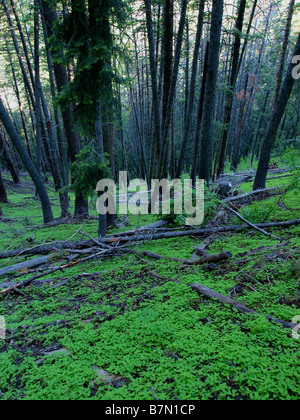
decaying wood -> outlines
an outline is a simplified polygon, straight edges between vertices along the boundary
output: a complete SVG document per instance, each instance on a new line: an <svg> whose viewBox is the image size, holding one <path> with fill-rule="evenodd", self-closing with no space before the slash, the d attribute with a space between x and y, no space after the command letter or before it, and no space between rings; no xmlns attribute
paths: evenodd
<svg viewBox="0 0 300 420"><path fill-rule="evenodd" d="M263 316L263 315L247 307L241 303L230 298L211 289L201 284L194 283L189 286L199 294L204 296L210 299L216 299L225 304L229 304L231 306L235 308L240 312L244 314L254 315L258 315ZM293 328L297 325L280 319L275 318L271 316L267 315L266 318L270 321L277 323L281 325L285 328Z"/></svg>
<svg viewBox="0 0 300 420"><path fill-rule="evenodd" d="M4 295L8 294L13 290L16 288L18 289L29 285L34 281L41 278L54 273L58 271L62 271L62 272L68 268L70 268L82 263L89 261L111 251L109 250L104 250L100 252L73 262L55 267L49 270L42 273L36 275L22 282L15 283L11 285L11 286L0 291L0 295Z"/></svg>
<svg viewBox="0 0 300 420"><path fill-rule="evenodd" d="M277 187L274 188L260 189L238 196L230 197L223 200L225 202L231 202L240 200L251 196L265 193L274 192L279 192L283 191L279 188Z"/></svg>
<svg viewBox="0 0 300 420"><path fill-rule="evenodd" d="M275 236L258 227L258 226L252 223L246 219L233 209L229 206L227 206L227 209L235 215L241 220L245 223L247 224L251 227L264 235L280 241L281 243L282 239Z"/></svg>
<svg viewBox="0 0 300 420"><path fill-rule="evenodd" d="M195 229L187 229L182 231L160 232L152 233L144 235L140 234L129 236L110 237L96 239L100 244L104 244L114 246L121 244L152 240L175 238L190 236L204 236L219 233L223 233L235 231L239 231L252 229L252 227L247 224L241 224L243 225L238 225L214 227ZM76 251L81 249L90 248L95 246L95 242L90 240L91 241L83 241L61 242L57 244L37 246L33 248L14 250L0 253L0 259L12 258L20 256L39 255L48 254L52 252L58 252L67 249ZM300 219L296 219L291 221L257 224L256 227L264 229L269 228L286 228L291 226L300 224Z"/></svg>
<svg viewBox="0 0 300 420"><path fill-rule="evenodd" d="M197 255L203 257L199 260L188 260L193 264L198 264L213 263L217 263L221 261L228 260L232 258L232 254L228 251L224 251L220 253L215 255L211 255L202 249L198 248L195 247L195 252Z"/></svg>
<svg viewBox="0 0 300 420"><path fill-rule="evenodd" d="M162 220L157 222L137 228L136 229L125 232L110 234L112 235L107 235L106 239L107 238L117 237L124 236L131 236L137 234L135 233L139 233L147 231L153 232L160 228L167 225L169 222L166 220Z"/></svg>
<svg viewBox="0 0 300 420"><path fill-rule="evenodd" d="M5 295L12 291L29 285L36 280L59 271L63 271L67 269L88 261L92 259L106 255L126 254L130 253L139 256L148 256L148 257L156 260L165 259L172 261L183 263L185 265L201 265L205 268L212 270L216 268L216 263L221 261L232 257L231 253L227 252L223 252L219 254L215 255L209 255L208 253L204 253L200 259L196 260L175 258L171 257L167 257L160 255L147 251L143 251L139 252L129 248L116 247L116 248L108 247L110 248L102 250L102 251L73 262L55 267L44 272L36 275L22 282L10 283L9 286L1 290L0 289L0 294Z"/></svg>
<svg viewBox="0 0 300 420"><path fill-rule="evenodd" d="M0 277L11 273L20 271L28 269L35 268L47 263L53 256L55 254L50 254L50 255L43 257L41 257L28 261L17 264L7 267L1 268L0 271Z"/></svg>
<svg viewBox="0 0 300 420"><path fill-rule="evenodd" d="M273 250L281 247L285 247L290 243L288 242L284 242L282 243L267 247L266 246L262 246L249 250L245 252L241 253L238 254L238 257L250 256L251 255L260 253L260 252Z"/></svg>
<svg viewBox="0 0 300 420"><path fill-rule="evenodd" d="M223 303L235 308L240 312L244 314L252 315L256 315L265 316L261 314L237 301L236 301L229 297L219 293L201 284L197 283L193 283L188 286L197 292L197 293L206 297L209 299L215 299ZM268 315L264 317L270 321L274 322L281 325L283 327L292 329L297 325ZM183 285L180 281L170 278L166 278L159 276L156 272L152 271L151 273L155 278L159 278L161 280L169 281L174 282L180 285Z"/></svg>

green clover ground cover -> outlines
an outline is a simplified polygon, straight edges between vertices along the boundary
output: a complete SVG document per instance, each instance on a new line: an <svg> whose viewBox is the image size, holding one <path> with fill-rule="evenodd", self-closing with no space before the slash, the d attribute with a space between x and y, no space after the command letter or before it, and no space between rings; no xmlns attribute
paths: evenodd
<svg viewBox="0 0 300 420"><path fill-rule="evenodd" d="M254 232L243 232L222 235L208 248L211 254L225 250L232 251L232 261L219 264L217 271L210 272L194 267L182 268L180 263L165 261L141 261L131 256L92 261L49 276L49 283L22 289L24 295L14 294L0 298L0 315L6 317L7 339L0 341L0 399L50 400L61 399L78 400L82 399L101 400L154 399L151 386L160 400L209 399L223 400L238 399L275 399L296 400L300 397L299 380L299 341L292 338L291 331L269 322L264 317L243 315L236 310L200 296L187 286L195 282L201 283L219 292L232 297L261 313L290 321L300 313L297 298L299 294L299 226L283 231L272 231L289 240L288 248L277 248L242 257L238 254L261 246L270 247L278 242ZM22 218L1 226L0 246L3 251L11 242L10 249L29 246L26 238L33 235L35 244L68 239L81 225L62 225L53 229L23 229L26 216L35 225L39 215L38 202L30 198L22 210ZM147 250L167 256L189 258L199 241L195 238L173 238L139 245L139 250ZM16 218L24 196L15 192L10 205L2 207L7 217ZM285 220L286 213L279 207L267 217L271 220ZM151 274L153 270L162 277L178 279L182 285L154 278ZM291 197L285 197L285 206L297 212L296 201ZM95 221L91 220L84 228L85 232L95 235ZM1 265L9 265L15 262L1 261ZM8 281L4 276L0 282Z"/></svg>

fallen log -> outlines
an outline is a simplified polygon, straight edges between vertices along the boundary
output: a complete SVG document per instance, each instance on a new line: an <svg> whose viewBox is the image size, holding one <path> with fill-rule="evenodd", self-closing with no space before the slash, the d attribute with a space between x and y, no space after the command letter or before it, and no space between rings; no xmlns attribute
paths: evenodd
<svg viewBox="0 0 300 420"><path fill-rule="evenodd" d="M241 220L245 223L247 224L251 227L264 235L280 241L281 243L282 241L282 239L275 236L271 234L260 228L256 225L247 220L237 212L234 210L229 206L226 207L226 208L235 215Z"/></svg>
<svg viewBox="0 0 300 420"><path fill-rule="evenodd" d="M138 228L134 229L129 231L111 234L106 236L106 238L118 237L125 236L131 236L137 233L140 233L146 231L151 231L151 232L155 231L160 228L161 228L169 223L168 220L162 220L157 222Z"/></svg>
<svg viewBox="0 0 300 420"><path fill-rule="evenodd" d="M12 273L28 269L35 268L47 263L53 256L55 254L51 254L49 255L44 257L40 257L32 260L20 263L7 267L1 268L0 271L0 277Z"/></svg>
<svg viewBox="0 0 300 420"><path fill-rule="evenodd" d="M11 284L11 286L0 291L0 295L5 295L9 294L12 290L15 290L29 285L34 281L41 278L54 273L58 271L62 271L62 273L65 269L73 267L77 265L91 260L95 258L104 254L110 253L111 251L110 249L106 249L98 253L67 264L61 265L42 273L36 275L28 279L21 282Z"/></svg>
<svg viewBox="0 0 300 420"><path fill-rule="evenodd" d="M102 251L73 262L55 267L49 270L39 274L37 274L30 278L21 282L5 284L6 288L5 288L0 291L0 295L5 295L13 291L18 291L19 288L25 287L29 285L35 281L41 278L49 275L54 273L58 271L64 271L65 269L73 267L77 265L91 260L98 257L108 255L116 255L133 254L137 256L147 256L154 259L158 260L163 259L167 259L173 261L182 263L185 265L192 265L196 264L201 265L205 268L212 270L216 269L215 263L232 257L231 253L227 252L223 252L219 254L215 255L209 255L206 252L202 259L196 260L175 258L171 257L167 257L160 255L147 251L137 251L127 248L118 247L114 248L110 247L103 250Z"/></svg>
<svg viewBox="0 0 300 420"><path fill-rule="evenodd" d="M203 257L199 260L190 260L189 264L200 264L213 263L217 263L221 261L228 260L232 258L232 253L228 251L224 251L220 253L215 255L211 255L205 251L201 249L195 247L195 252L198 256L202 256Z"/></svg>
<svg viewBox="0 0 300 420"><path fill-rule="evenodd" d="M137 235L120 237L102 238L98 238L97 241L101 244L112 245L110 246L121 244L153 240L166 239L190 236L204 236L219 233L223 233L235 231L240 231L252 229L252 227L247 224L238 225L215 227L209 227L197 229L189 229L182 231L168 232L156 233L145 235ZM90 248L96 245L93 241L75 241L49 245L43 245L21 250L22 249L9 251L0 253L0 259L13 258L18 256L35 255L41 255L68 249L72 250ZM291 220L291 221L265 223L255 225L259 228L286 228L291 226L300 224L300 219Z"/></svg>
<svg viewBox="0 0 300 420"><path fill-rule="evenodd" d="M231 202L246 198L254 195L278 191L276 192L281 192L281 189L277 187L273 188L261 189L257 190L238 196L230 197L223 200L225 202Z"/></svg>
<svg viewBox="0 0 300 420"><path fill-rule="evenodd" d="M231 258L232 258L232 254L229 252L225 251L215 255L211 255L205 252L200 259L184 259L172 257L167 257L160 255L147 251L143 251L142 254L151 258L153 258L157 260L163 259L167 259L171 261L178 262L180 262L186 265L194 265L215 264L221 261L227 260ZM215 266L211 266L210 268L215 268Z"/></svg>
<svg viewBox="0 0 300 420"><path fill-rule="evenodd" d="M189 286L199 294L204 296L210 299L216 299L221 302L235 308L240 312L244 314L265 316L249 308L241 303L230 298L211 289L201 284L194 283ZM297 324L290 323L290 322L275 318L275 317L267 315L265 318L273 322L277 323L281 325L285 328L294 328Z"/></svg>
<svg viewBox="0 0 300 420"><path fill-rule="evenodd" d="M216 299L222 303L227 304L235 308L240 312L244 314L264 316L268 320L276 323L281 325L282 327L292 329L297 325L268 315L266 316L261 314L237 301L236 301L231 298L217 292L211 289L204 285L198 283L194 283L187 286L196 291L199 295L203 295L209 299ZM162 280L174 282L180 285L183 285L180 281L170 278L165 278L160 276L154 272L150 272L154 277Z"/></svg>

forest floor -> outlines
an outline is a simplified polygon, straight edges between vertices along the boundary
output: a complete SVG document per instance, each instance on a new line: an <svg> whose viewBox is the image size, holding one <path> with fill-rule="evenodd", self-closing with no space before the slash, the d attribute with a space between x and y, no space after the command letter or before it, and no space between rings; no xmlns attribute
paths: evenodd
<svg viewBox="0 0 300 420"><path fill-rule="evenodd" d="M276 400L295 400L300 398L299 379L300 370L299 341L292 331L266 319L266 314L290 322L300 315L300 226L297 224L284 229L273 228L266 231L282 238L282 242L252 229L215 234L206 249L212 255L229 250L233 258L218 263L216 269L211 271L199 265L184 265L180 262L163 259L139 258L132 254L99 258L50 274L24 288L0 296L0 314L6 321L6 340L0 340L0 400L79 400L83 399L100 400L229 400ZM0 252L66 240L77 233L83 222L73 220L54 227L43 227L40 203L34 199L34 187L25 175L20 186L14 185L9 176L4 175L10 204L1 205L6 220L0 222ZM239 212L254 223L299 219L300 209L300 196L294 190L280 195L268 195L264 200L253 197L239 204ZM139 251L149 251L169 257L190 258L203 239L199 236L182 237L135 243L130 246ZM240 302L263 315L243 314L233 307L199 295L187 285L197 282ZM58 264L54 259L37 269L27 269L1 277L0 283L29 278ZM155 216L130 217L130 224L124 230L158 221ZM81 231L97 238L97 219L90 219ZM60 216L59 200L50 183L48 188L56 218ZM221 221L214 218L215 226L242 223L228 212ZM0 269L29 259L24 256L0 260ZM268 181L268 187L289 185L290 177ZM252 182L239 185L239 194L251 192ZM91 215L96 217L95 205L91 201ZM79 232L73 240L88 239ZM167 279L180 280L180 285ZM209 219L215 216L210 209Z"/></svg>

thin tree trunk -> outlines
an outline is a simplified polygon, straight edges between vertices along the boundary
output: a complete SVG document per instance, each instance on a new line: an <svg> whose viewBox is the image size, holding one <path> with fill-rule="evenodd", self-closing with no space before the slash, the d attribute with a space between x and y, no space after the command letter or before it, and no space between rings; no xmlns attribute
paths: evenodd
<svg viewBox="0 0 300 420"><path fill-rule="evenodd" d="M66 140L67 142L69 158L72 164L76 161L76 157L80 152L81 147L79 134L73 130L72 120L75 104L69 104L62 111L62 115ZM68 84L69 80L67 70L62 64L58 63L53 60L53 66L58 92L61 92L64 87ZM50 7L47 1L42 0L43 9L45 17L45 21L47 28L47 33L50 38L53 33L53 27L57 19L56 11ZM89 212L87 200L82 196L77 194L75 198L75 209L74 213L75 217L86 217ZM63 57L63 51L52 50L52 57Z"/></svg>
<svg viewBox="0 0 300 420"><path fill-rule="evenodd" d="M10 1L13 11L17 25L20 36L23 49L29 73L32 86L34 87L34 74L30 59L28 50L27 45L20 20L14 3L14 0L10 0ZM28 42L30 43L30 40L28 37ZM31 53L33 53L32 49L31 49ZM31 44L30 44L30 48L31 48Z"/></svg>
<svg viewBox="0 0 300 420"><path fill-rule="evenodd" d="M265 188L268 169L272 151L276 138L277 132L289 100L292 92L295 81L293 75L296 64L291 59L285 79L281 87L276 104L271 116L262 147L259 163L254 183L253 190L261 189ZM293 56L300 55L300 34L299 34Z"/></svg>
<svg viewBox="0 0 300 420"><path fill-rule="evenodd" d="M28 153L9 116L0 97L0 118L11 140L19 154L20 157L25 167L28 171L35 185L40 198L43 211L44 219L44 223L48 223L53 221L53 216L49 199L46 189Z"/></svg>
<svg viewBox="0 0 300 420"><path fill-rule="evenodd" d="M237 80L239 68L239 64L241 41L241 34L243 29L244 19L246 7L246 0L239 0L239 7L235 30L236 28L235 38L233 46L231 62L232 62L229 90L226 96L225 117L224 123L224 127L220 143L218 157L218 163L216 171L217 178L224 172L224 168L226 156L230 123L231 120L234 92Z"/></svg>
<svg viewBox="0 0 300 420"><path fill-rule="evenodd" d="M63 164L66 162L66 158L64 146L64 140L62 131L60 118L59 111L58 107L54 106L54 113L56 129L57 140L59 152L58 160L63 184L65 186L68 184L67 179L68 179L67 172L67 165ZM41 13L41 17L43 26L44 39L46 52L49 75L50 84L51 90L51 95L54 101L56 95L56 88L54 79L52 58L51 57L50 48L48 38L49 38L48 34L42 2L43 1L39 0L39 5Z"/></svg>
<svg viewBox="0 0 300 420"><path fill-rule="evenodd" d="M176 90L179 68L182 46L184 29L186 22L188 0L184 0L182 1L180 18L178 31L176 44L174 58L174 62L170 87L169 99L167 105L167 109L165 115L165 119L162 123L162 134L161 138L162 142L162 151L160 160L158 175L159 180L164 176L168 175L170 152L170 139L169 134L171 122L173 106Z"/></svg>
<svg viewBox="0 0 300 420"><path fill-rule="evenodd" d="M157 170L157 159L160 154L161 148L161 122L159 104L158 84L157 71L157 65L155 55L155 42L153 30L152 9L150 0L145 0L146 17L146 21L148 40L149 51L150 67L151 79L152 95L152 99L154 119L154 124L153 141L154 145L153 150L153 157L151 158L152 166L150 169L151 171L151 177L156 178Z"/></svg>
<svg viewBox="0 0 300 420"><path fill-rule="evenodd" d="M8 203L8 199L4 182L2 177L1 170L0 171L0 203Z"/></svg>
<svg viewBox="0 0 300 420"><path fill-rule="evenodd" d="M39 174L41 174L42 150L41 124L42 121L40 96L40 64L39 41L39 12L38 7L37 0L35 0L34 21L34 48L35 58L34 56L35 64L35 90L34 88L35 96L35 127L36 149L36 167Z"/></svg>
<svg viewBox="0 0 300 420"><path fill-rule="evenodd" d="M262 111L261 115L257 129L254 142L253 144L251 156L250 166L252 169L253 165L254 158L257 148L258 146L259 148L259 142L261 135L261 129L265 118L265 114L267 106L270 93L270 90L268 90L266 94L266 95Z"/></svg>
<svg viewBox="0 0 300 420"><path fill-rule="evenodd" d="M2 130L2 126L1 124L0 131L0 153L4 158L6 162L6 164L10 172L12 177L15 184L19 184L20 182L19 170L18 169L16 160L13 153L10 149L11 149L9 144L8 143L5 132Z"/></svg>
<svg viewBox="0 0 300 420"><path fill-rule="evenodd" d="M284 68L287 52L289 39L291 31L292 20L295 7L295 0L290 0L290 2L288 14L285 31L283 43L281 53L280 62L277 77L275 93L274 97L273 108L275 107L279 94L283 76Z"/></svg>
<svg viewBox="0 0 300 420"><path fill-rule="evenodd" d="M29 137L27 128L26 123L25 114L23 109L21 97L15 70L10 50L8 41L5 37L6 43L6 49L7 51L11 69L14 82L14 88L18 102L22 123L25 139L27 145L29 145Z"/></svg>
<svg viewBox="0 0 300 420"><path fill-rule="evenodd" d="M210 180L211 164L211 148L213 132L213 124L215 111L216 95L217 82L219 67L221 35L224 6L224 0L214 0L213 4L211 25L210 42L208 55L207 72L207 80L204 99L203 118L201 134L201 149L199 173L199 177L204 180L209 184Z"/></svg>
<svg viewBox="0 0 300 420"><path fill-rule="evenodd" d="M29 95L31 102L33 108L35 109L35 99L33 89L33 87L32 87L26 71L25 66L23 62L21 53L15 31L14 30L14 25L12 20L7 6L5 2L5 0L1 0L4 8L5 14L6 14L10 29L12 38L16 52L19 62L24 82L25 87Z"/></svg>
<svg viewBox="0 0 300 420"><path fill-rule="evenodd" d="M209 42L207 42L206 47L204 62L203 71L203 75L201 91L199 99L198 110L197 122L194 140L194 149L192 165L191 180L192 178L193 185L195 185L196 179L196 175L198 164L199 159L200 139L201 128L203 112L204 100L205 90L206 86L207 72L208 57L209 47Z"/></svg>
<svg viewBox="0 0 300 420"><path fill-rule="evenodd" d="M188 98L188 102L186 118L184 136L181 147L179 160L176 172L176 178L180 177L182 170L182 166L187 143L188 143L190 135L191 123L193 114L196 83L196 80L200 47L201 40L203 28L204 14L204 9L206 0L200 0L198 17L196 38L195 43L193 59L192 67L192 71L190 84Z"/></svg>
<svg viewBox="0 0 300 420"><path fill-rule="evenodd" d="M171 85L172 74L173 60L173 42L174 22L173 24L174 16L174 0L165 0L164 11L164 27L163 50L163 90L162 113L162 121L166 121L166 115L170 93Z"/></svg>

